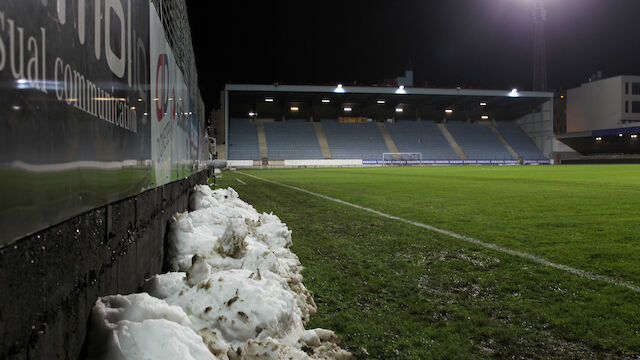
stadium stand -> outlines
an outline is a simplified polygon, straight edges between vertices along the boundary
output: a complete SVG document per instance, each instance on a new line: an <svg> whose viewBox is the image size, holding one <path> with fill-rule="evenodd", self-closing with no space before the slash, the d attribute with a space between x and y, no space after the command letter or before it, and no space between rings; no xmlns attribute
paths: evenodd
<svg viewBox="0 0 640 360"><path fill-rule="evenodd" d="M298 160L307 159L323 159L322 152L318 142L316 133L312 123L304 120L296 120L290 119L285 122L264 123L270 160L290 160L294 159Z"/></svg>
<svg viewBox="0 0 640 360"><path fill-rule="evenodd" d="M230 119L229 132L229 150L228 159L233 160L260 160L260 152L258 144L258 140L257 129L255 125L251 123L249 119Z"/></svg>
<svg viewBox="0 0 640 360"><path fill-rule="evenodd" d="M456 141L460 146L469 159L498 160L510 160L514 159L509 152L496 136L488 125L472 124L462 121L451 121L446 124L447 128Z"/></svg>
<svg viewBox="0 0 640 360"><path fill-rule="evenodd" d="M497 128L504 138L523 159L530 160L541 160L545 158L529 136L522 130L518 124L514 122L499 121L495 123Z"/></svg>
<svg viewBox="0 0 640 360"><path fill-rule="evenodd" d="M333 159L367 159L371 160L378 159L382 159L382 154L389 151L379 130L376 123L340 123L336 120L321 120Z"/></svg>
<svg viewBox="0 0 640 360"><path fill-rule="evenodd" d="M444 159L458 159L458 157L442 134L434 121L400 121L396 123L387 123L387 128L397 147L399 152L421 152L423 160L431 159L435 160Z"/></svg>

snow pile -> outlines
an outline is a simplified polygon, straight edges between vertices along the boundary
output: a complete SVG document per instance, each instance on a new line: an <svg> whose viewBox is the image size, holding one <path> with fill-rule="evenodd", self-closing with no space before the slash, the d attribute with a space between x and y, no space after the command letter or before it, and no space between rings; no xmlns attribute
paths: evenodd
<svg viewBox="0 0 640 360"><path fill-rule="evenodd" d="M202 338L192 330L190 320L180 307L168 305L165 301L152 297L145 293L124 296L120 295L107 296L98 299L92 311L92 324L89 341L90 345L89 353L96 357L102 357L108 359L198 359L207 360L215 358L204 343Z"/></svg>
<svg viewBox="0 0 640 360"><path fill-rule="evenodd" d="M338 338L332 331L323 329L305 330L304 326L316 309L312 295L303 284L302 267L298 258L289 248L291 244L291 231L273 214L260 214L250 205L242 201L232 188L212 190L206 185L195 186L190 202L191 212L178 213L173 217L168 236L167 259L171 272L154 276L146 281L145 289L153 298L146 294L136 294L128 296L144 296L157 302L160 310L140 312L114 303L110 296L99 300L94 311L100 314L119 314L96 316L97 321L104 323L113 334L126 357L153 339L142 339L138 345L134 336L131 341L124 341L131 335L129 322L145 323L159 319L171 323L172 328L157 330L155 336L164 337L159 331L170 333L174 327L180 326L190 331L175 337L180 342L184 337L192 358L203 358L194 346L206 346L215 359L349 359L351 354L337 346ZM129 301L133 309L139 308L137 300L120 296L119 302ZM197 332L201 341L195 342L192 338ZM121 323L127 322L127 330Z"/></svg>

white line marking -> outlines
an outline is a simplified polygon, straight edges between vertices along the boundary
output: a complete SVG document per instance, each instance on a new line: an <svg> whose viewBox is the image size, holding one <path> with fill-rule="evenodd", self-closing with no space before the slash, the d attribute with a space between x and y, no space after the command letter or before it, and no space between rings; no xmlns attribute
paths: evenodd
<svg viewBox="0 0 640 360"><path fill-rule="evenodd" d="M244 185L246 185L246 183L240 179L236 178L236 180L240 183Z"/></svg>
<svg viewBox="0 0 640 360"><path fill-rule="evenodd" d="M259 177L238 171L239 173L252 178L309 194L320 198L365 211L390 219L406 223L451 237L460 240L511 255L527 259L545 266L565 271L578 276L592 280L597 280L616 285L629 289L640 294L640 286L635 285L627 282L617 280L610 277L560 264L552 262L546 259L522 252L506 248L495 244L489 243L470 237L458 234L429 225L391 215L372 209L304 189L294 186Z"/></svg>

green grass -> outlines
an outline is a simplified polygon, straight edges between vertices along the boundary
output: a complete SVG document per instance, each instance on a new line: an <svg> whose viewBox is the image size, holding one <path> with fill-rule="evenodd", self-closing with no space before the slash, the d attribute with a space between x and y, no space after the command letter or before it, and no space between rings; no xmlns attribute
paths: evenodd
<svg viewBox="0 0 640 360"><path fill-rule="evenodd" d="M519 258L464 242L409 225L235 173L225 172L217 186L233 186L243 199L253 204L259 211L273 211L293 230L294 250L305 266L305 283L314 293L319 308L308 326L336 329L344 344L357 358L400 359L533 358L634 358L640 354L640 294L618 286L582 278ZM640 238L637 228L640 199L640 166L522 166L518 167L427 167L283 170L251 171L247 173L303 188L371 208L542 257L555 262L604 275L638 285L640 281Z"/></svg>

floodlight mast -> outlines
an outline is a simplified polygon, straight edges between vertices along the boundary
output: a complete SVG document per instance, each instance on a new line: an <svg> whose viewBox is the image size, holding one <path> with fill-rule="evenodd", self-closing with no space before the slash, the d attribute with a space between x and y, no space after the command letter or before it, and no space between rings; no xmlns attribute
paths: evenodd
<svg viewBox="0 0 640 360"><path fill-rule="evenodd" d="M533 91L546 91L547 89L546 49L545 30L545 25L547 18L546 8L544 6L544 0L535 0L534 6L532 10L532 16L534 24L534 48Z"/></svg>

